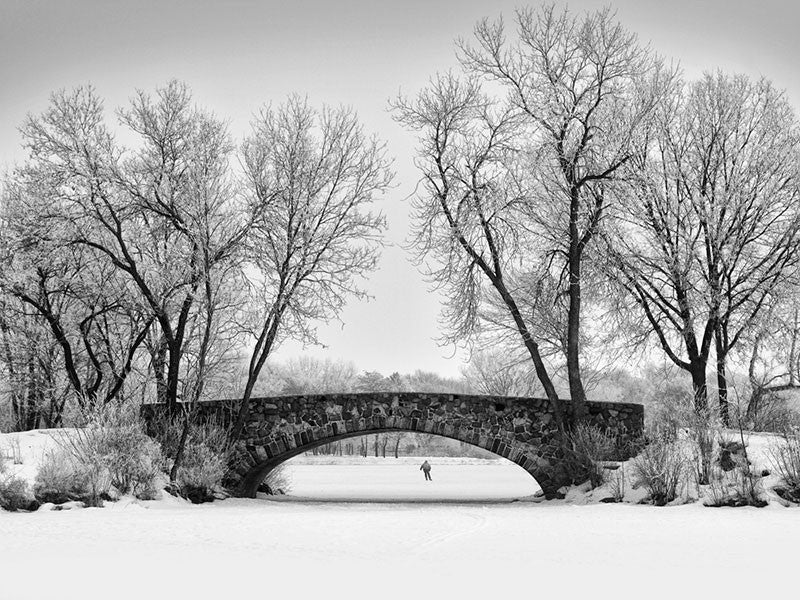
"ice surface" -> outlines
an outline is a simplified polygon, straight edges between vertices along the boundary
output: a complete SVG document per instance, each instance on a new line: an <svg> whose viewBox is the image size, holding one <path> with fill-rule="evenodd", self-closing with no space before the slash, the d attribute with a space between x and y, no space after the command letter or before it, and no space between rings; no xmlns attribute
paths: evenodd
<svg viewBox="0 0 800 600"><path fill-rule="evenodd" d="M510 500L534 495L540 488L534 479L520 467L506 460L456 459L449 458L431 459L433 481L425 481L420 466L423 458L362 458L348 464L345 457L337 464L324 464L326 457L320 457L322 464L313 464L313 460L298 463L294 461L287 462L286 472L291 484L290 496L309 499L332 500L431 501L469 501Z"/></svg>

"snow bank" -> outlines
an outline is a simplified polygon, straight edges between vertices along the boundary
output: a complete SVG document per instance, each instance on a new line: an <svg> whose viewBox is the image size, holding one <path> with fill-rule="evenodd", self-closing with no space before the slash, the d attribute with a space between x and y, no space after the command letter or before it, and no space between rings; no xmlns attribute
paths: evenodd
<svg viewBox="0 0 800 600"><path fill-rule="evenodd" d="M286 462L287 477L291 483L291 494L294 498L335 500L432 501L498 500L529 499L539 492L539 487L520 467L503 458L487 459L460 457L427 457L433 465L435 486L426 486L418 469L425 457L332 456L305 454ZM59 448L59 438L69 434L71 430L56 429L0 434L0 456L5 456L8 471L33 483L40 462L47 453ZM780 483L770 461L770 451L781 441L777 435L764 433L745 433L744 437L749 460L755 473L769 472L762 480L765 499L771 504L786 505L771 489ZM566 490L566 498L561 503L581 505L596 504L613 496L612 485L607 483L592 491L586 484ZM645 498L645 490L634 486L631 461L626 461L617 472L608 471L612 479L618 473L624 477L624 503L639 503ZM706 490L701 489L701 498L689 485L676 503L704 502ZM739 440L739 431L723 431L724 439ZM164 493L165 501L169 502L169 495ZM14 464L14 457L22 464Z"/></svg>
<svg viewBox="0 0 800 600"><path fill-rule="evenodd" d="M32 484L35 478L39 465L47 454L59 448L58 439L70 433L71 429L43 429L23 432L0 433L0 457L4 458L6 467L10 473L25 479Z"/></svg>
<svg viewBox="0 0 800 600"><path fill-rule="evenodd" d="M781 443L781 437L775 434L758 432L745 432L741 433L737 430L724 430L719 433L722 440L741 443L743 438L747 459L750 464L750 470L760 481L761 496L768 502L784 506L790 506L772 490L780 484L780 479L772 464L771 454ZM639 503L645 501L646 491L641 487L636 487L633 472L634 459L619 463L618 471L608 471L608 481L601 486L593 490L586 484L567 490L566 502L581 505L596 503L608 499L614 495L612 480L619 478L623 479L624 491L623 503ZM679 497L672 504L683 504L695 502L710 505L712 496L709 486L697 486L686 481L680 491ZM684 434L678 443L687 462L687 469L693 468L689 464L693 457L692 445ZM715 442L715 457L718 450L717 442ZM691 479L690 473L684 479Z"/></svg>

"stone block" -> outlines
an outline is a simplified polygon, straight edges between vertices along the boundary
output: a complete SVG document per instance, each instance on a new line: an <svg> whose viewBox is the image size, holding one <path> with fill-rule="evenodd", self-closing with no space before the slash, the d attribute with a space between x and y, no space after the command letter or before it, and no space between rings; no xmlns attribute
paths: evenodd
<svg viewBox="0 0 800 600"><path fill-rule="evenodd" d="M268 458L262 446L248 446L248 452L255 462L258 463L265 461Z"/></svg>

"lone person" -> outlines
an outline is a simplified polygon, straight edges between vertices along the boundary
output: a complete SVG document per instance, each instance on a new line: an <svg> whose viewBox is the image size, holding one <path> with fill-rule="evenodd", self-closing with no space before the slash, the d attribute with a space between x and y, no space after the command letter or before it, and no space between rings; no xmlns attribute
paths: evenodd
<svg viewBox="0 0 800 600"><path fill-rule="evenodd" d="M430 481L432 481L431 474L430 476L431 466L426 459L422 464L420 468L424 473L425 479L425 480Z"/></svg>

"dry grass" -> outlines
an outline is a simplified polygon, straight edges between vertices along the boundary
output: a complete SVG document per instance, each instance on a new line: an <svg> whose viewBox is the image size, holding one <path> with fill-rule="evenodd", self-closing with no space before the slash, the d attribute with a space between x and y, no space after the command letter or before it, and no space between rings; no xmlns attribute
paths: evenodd
<svg viewBox="0 0 800 600"><path fill-rule="evenodd" d="M663 506L676 499L680 493L685 477L686 461L679 447L672 439L658 439L653 441L633 460L632 467L633 482L635 486L644 486L648 493L648 498L651 503L658 506Z"/></svg>

